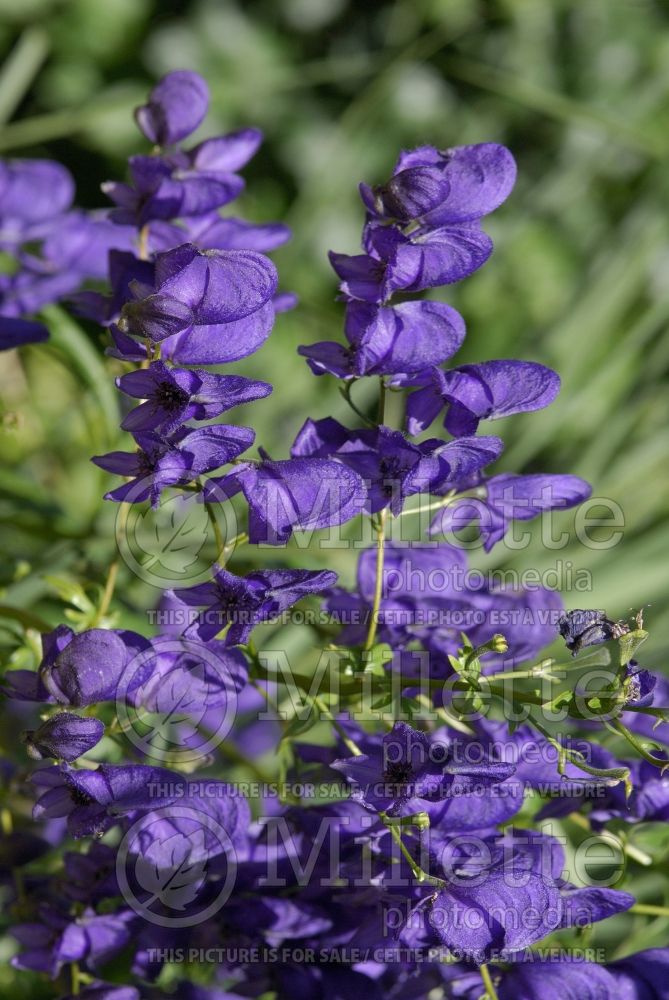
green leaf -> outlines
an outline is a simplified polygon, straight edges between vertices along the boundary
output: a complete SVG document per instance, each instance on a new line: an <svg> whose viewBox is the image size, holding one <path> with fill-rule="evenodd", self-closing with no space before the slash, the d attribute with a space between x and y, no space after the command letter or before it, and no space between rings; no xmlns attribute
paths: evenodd
<svg viewBox="0 0 669 1000"><path fill-rule="evenodd" d="M648 632L643 629L637 629L620 637L619 641L620 653L620 665L625 666L630 660L634 658L636 651L642 643L646 641L648 637Z"/></svg>

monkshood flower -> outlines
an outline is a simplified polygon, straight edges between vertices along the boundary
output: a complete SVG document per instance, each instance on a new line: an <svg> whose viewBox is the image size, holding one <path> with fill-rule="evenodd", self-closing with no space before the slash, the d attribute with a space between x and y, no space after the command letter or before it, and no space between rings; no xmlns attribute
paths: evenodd
<svg viewBox="0 0 669 1000"><path fill-rule="evenodd" d="M111 212L111 218L116 222L142 227L156 220L168 220L210 213L236 199L244 187L243 179L225 168L225 153L217 158L215 144L225 141L223 136L220 140L209 140L190 152L179 151L168 156L132 156L129 161L131 183L107 182L101 188L118 207Z"/></svg>
<svg viewBox="0 0 669 1000"><path fill-rule="evenodd" d="M197 73L185 70L176 70L165 75L153 89L146 104L136 109L135 114L136 122L147 139L159 146L173 145L193 133L205 118L209 103L209 91L206 81Z"/></svg>
<svg viewBox="0 0 669 1000"><path fill-rule="evenodd" d="M616 638L622 634L621 627L615 622L608 618L602 610L580 610L576 609L565 613L558 622L559 631L568 649L576 656L583 648L604 643Z"/></svg>
<svg viewBox="0 0 669 1000"><path fill-rule="evenodd" d="M404 384L423 386L409 396L407 410L409 434L418 434L427 429L445 407L444 427L455 437L466 436L476 433L480 420L497 419L513 414L534 411L548 406L556 397L560 388L560 377L552 370L538 363L512 360L496 360L456 368L446 371L435 367L415 379L404 380Z"/></svg>
<svg viewBox="0 0 669 1000"><path fill-rule="evenodd" d="M491 142L473 145L455 147L441 151L429 145L401 152L390 179L386 184L373 187L361 183L360 193L370 217L385 221L405 223L418 221L436 226L470 222L489 214L504 202L512 190L516 176L516 166L512 155L506 147Z"/></svg>
<svg viewBox="0 0 669 1000"><path fill-rule="evenodd" d="M345 297L375 303L385 303L395 291L417 291L461 280L486 262L492 251L492 241L480 228L480 218L498 207L510 193L515 179L515 164L508 150L494 144L483 144L439 152L431 146L402 153L390 183L374 190L362 185L361 193L369 214L362 239L366 254L355 256L330 253L331 265L342 280L341 289Z"/></svg>
<svg viewBox="0 0 669 1000"><path fill-rule="evenodd" d="M124 274L123 283L136 295L123 308L121 325L125 332L161 345L163 358L188 364L216 364L240 359L256 351L270 333L274 317L272 299L277 287L277 271L267 257L252 251L238 250L201 252L193 244L185 244L156 257L152 286L134 284Z"/></svg>
<svg viewBox="0 0 669 1000"><path fill-rule="evenodd" d="M155 222L150 226L149 247L156 252L163 252L185 242L197 245L200 249L251 250L263 253L269 252L284 244L290 239L291 231L288 226L282 223L252 223L238 217L221 216L217 211L183 219L176 223Z"/></svg>
<svg viewBox="0 0 669 1000"><path fill-rule="evenodd" d="M45 223L65 213L71 205L74 195L74 182L68 170L59 163L46 160L24 160L0 160L0 247L5 251L14 251L23 243L33 238L36 232L41 232Z"/></svg>
<svg viewBox="0 0 669 1000"><path fill-rule="evenodd" d="M341 280L340 289L345 298L380 304L386 303L397 292L415 292L459 281L471 274L486 262L493 249L491 239L475 224L452 228L419 227L408 236L396 229L369 222L365 229L365 254L352 256L330 252L329 257L332 268Z"/></svg>
<svg viewBox="0 0 669 1000"><path fill-rule="evenodd" d="M361 513L365 507L367 496L366 486L356 471L331 460L318 458L298 458L273 462L260 448L262 458L259 463L239 463L227 476L210 478L205 485L202 498L209 503L222 502L242 491L249 508L248 533L250 542L281 545L288 541L294 530L316 530L344 523Z"/></svg>
<svg viewBox="0 0 669 1000"><path fill-rule="evenodd" d="M488 552L503 539L512 521L525 521L533 519L545 511L566 509L580 504L590 496L592 487L584 480L574 475L543 474L517 475L513 474L503 474L483 480L476 491L484 495L456 500L438 512L429 528L429 535L450 534L473 523L477 526L484 550Z"/></svg>
<svg viewBox="0 0 669 1000"><path fill-rule="evenodd" d="M634 903L634 897L627 893L596 887L577 888L561 878L566 858L558 841L537 831L513 830L503 835L485 839L452 837L433 827L425 836L436 863L443 870L446 884L429 903L427 921L438 939L450 949L478 963L484 962L501 955L512 957L552 931L569 926L585 926L627 909Z"/></svg>
<svg viewBox="0 0 669 1000"><path fill-rule="evenodd" d="M164 151L160 147L172 147L195 131L206 115L209 99L207 83L198 74L188 71L176 71L166 75L152 91L147 104L137 109L136 120L143 133L158 147L152 156L133 156L129 160L131 184L109 182L102 187L118 207L111 214L119 222L132 222L141 227L153 221L203 216L226 204L238 196L245 184L236 173L256 153L263 136L258 129L242 129L226 135L206 140L191 150L175 149Z"/></svg>
<svg viewBox="0 0 669 1000"><path fill-rule="evenodd" d="M212 374L203 370L180 369L166 366L163 361L155 361L146 369L131 372L117 379L117 386L126 394L144 401L128 414L122 422L121 427L132 432L161 429L167 436L188 420L205 420L214 418L227 410L244 403L265 397L271 393L273 387L268 383L237 376Z"/></svg>
<svg viewBox="0 0 669 1000"><path fill-rule="evenodd" d="M439 439L433 439L417 444L411 443L402 433L383 426L373 429L349 430L332 418L325 418L318 421L306 420L291 449L292 457L332 457L353 469L366 483L368 493L366 511L373 514L388 506L394 515L400 514L405 499L417 493L438 492L466 488L485 466L496 459L503 449L503 443L496 437L472 437L446 443Z"/></svg>
<svg viewBox="0 0 669 1000"><path fill-rule="evenodd" d="M315 375L330 374L346 379L361 377L367 375L385 375L416 372L441 363L449 358L460 348L465 336L464 322L458 312L444 303L428 301L402 303L396 306L378 307L363 302L348 302L344 332L348 342L347 346L328 341L298 348L298 353L307 358L309 366Z"/></svg>
<svg viewBox="0 0 669 1000"><path fill-rule="evenodd" d="M458 794L460 785L466 789L470 784L496 784L513 774L514 766L501 763L467 765L451 760L448 746L442 742L433 741L425 734L402 722L396 722L380 743L367 753L331 762L331 766L342 773L351 786L353 798L372 810L394 816L410 815L424 810L424 801L440 801Z"/></svg>
<svg viewBox="0 0 669 1000"><path fill-rule="evenodd" d="M660 707L661 697L661 688L656 691L660 679L649 671L641 667L637 660L630 660L625 666L622 676L624 704L625 708L638 708L655 705L656 694L660 695L657 707Z"/></svg>
<svg viewBox="0 0 669 1000"><path fill-rule="evenodd" d="M85 707L96 703L115 699L118 683L128 664L134 657L150 648L150 642L141 635L127 630L93 629L76 634L68 626L60 625L53 632L42 635L43 657L38 671L20 670L8 671L4 676L7 696L15 700L62 704L77 707ZM146 679L146 674L138 671L130 686L130 692Z"/></svg>
<svg viewBox="0 0 669 1000"><path fill-rule="evenodd" d="M26 731L21 735L30 756L36 759L53 758L71 762L83 755L99 743L104 733L104 724L98 719L88 718L67 712L59 712L45 721L36 731Z"/></svg>
<svg viewBox="0 0 669 1000"><path fill-rule="evenodd" d="M608 788L605 795L593 800L589 818L594 829L601 830L612 820L619 820L631 825L642 822L647 823L669 823L669 773L662 774L658 767L644 760L634 759L621 762L629 768L632 787L632 794L626 795L624 788L618 785ZM657 749L654 753L659 756Z"/></svg>
<svg viewBox="0 0 669 1000"><path fill-rule="evenodd" d="M75 918L45 903L40 907L39 922L19 924L10 930L24 949L10 961L15 968L45 973L53 979L58 975L63 965L69 963L80 963L82 967L94 971L103 966L126 946L130 940L133 927L137 920L136 915L128 909L99 916L90 908Z"/></svg>
<svg viewBox="0 0 669 1000"><path fill-rule="evenodd" d="M447 679L453 672L447 656L457 654L464 631L475 646L484 645L502 628L509 647L506 653L485 652L482 656L484 672L529 660L554 639L557 621L563 609L559 594L542 588L524 591L494 590L479 582L472 586L468 581L466 552L445 543L433 546L413 546L409 549L386 542L384 581L379 612L378 638L400 651L418 640L430 654L430 677ZM359 645L363 643L374 600L376 573L376 552L370 548L360 554L356 594L336 587L328 594L325 607L333 620L343 626L337 641L342 645ZM420 665L420 660L409 656L399 662L408 670Z"/></svg>
<svg viewBox="0 0 669 1000"><path fill-rule="evenodd" d="M230 646L245 643L256 624L270 620L290 608L305 596L320 593L334 585L338 575L330 571L318 571L279 569L255 571L242 578L216 565L213 569L214 578L211 582L184 589L167 592L168 596L189 607L204 609L185 631L185 635L197 637L204 641L214 638L228 625L224 641Z"/></svg>
<svg viewBox="0 0 669 1000"><path fill-rule="evenodd" d="M646 714L642 711L623 711L619 719L626 727L652 741L669 744L669 680L664 676L652 674L640 668L636 660L631 660L627 665L623 679L623 689L627 698L625 705L632 707L649 708L661 710L661 714Z"/></svg>
<svg viewBox="0 0 669 1000"><path fill-rule="evenodd" d="M499 1000L553 1000L557 995L576 1000L666 1000L669 995L669 949L659 948L635 953L619 961L601 965L581 955L566 952L545 957L532 951L524 952L508 957L509 964L502 969L494 966L490 970ZM479 1000L484 984L479 974L463 965L441 966L442 975L451 988L451 995L467 1000Z"/></svg>
<svg viewBox="0 0 669 1000"><path fill-rule="evenodd" d="M95 213L70 211L74 190L72 176L60 164L44 160L0 161L0 248L16 259L15 271L0 276L0 350L47 340L48 332L41 323L24 318L77 289L87 277L104 277L108 249L129 243L129 232Z"/></svg>
<svg viewBox="0 0 669 1000"><path fill-rule="evenodd" d="M0 315L0 350L8 350L28 344L43 342L48 339L49 333L47 328L41 323Z"/></svg>
<svg viewBox="0 0 669 1000"><path fill-rule="evenodd" d="M153 507L158 505L162 490L167 487L188 484L204 474L224 466L248 449L256 436L250 428L231 425L217 424L194 430L184 427L167 437L152 431L136 432L135 437L138 447L135 452L114 451L91 459L97 466L107 471L130 478L130 481L105 494L105 498L117 502L138 503L150 499Z"/></svg>
<svg viewBox="0 0 669 1000"><path fill-rule="evenodd" d="M244 841L247 835L250 812L245 797L235 794L231 786L213 778L209 796L200 797L198 781L190 782L178 773L162 768L139 764L103 764L94 770L70 768L66 765L52 766L36 771L30 781L42 790L33 810L34 819L67 818L67 830L73 837L100 836L126 816L134 818L175 804L211 814L225 829L233 844ZM160 834L159 820L153 823L153 829L143 830L131 847L135 852L141 849L140 839L146 846ZM164 818L164 824L178 827L179 817Z"/></svg>

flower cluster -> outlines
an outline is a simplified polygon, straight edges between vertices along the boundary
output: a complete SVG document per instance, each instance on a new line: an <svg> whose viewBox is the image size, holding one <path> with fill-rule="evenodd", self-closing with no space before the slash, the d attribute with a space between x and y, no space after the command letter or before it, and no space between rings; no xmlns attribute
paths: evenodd
<svg viewBox="0 0 669 1000"><path fill-rule="evenodd" d="M43 634L36 670L23 661L3 674L4 695L27 727L21 740L35 765L26 791L23 770L3 761L2 781L18 799L33 798L34 827L3 809L1 881L19 950L12 963L51 980L54 996L84 1000L212 1000L240 996L335 1000L353 995L543 1000L561 993L576 999L666 998L669 949L653 949L604 965L562 950L549 961L532 949L547 940L579 942L582 929L636 907L635 896L615 885L590 885L571 871L563 839L533 827L534 821L576 814L596 835L612 821L629 825L669 817L666 738L669 687L634 659L647 633L594 610L564 612L559 594L542 587L517 591L468 580L465 550L430 536L477 524L485 551L502 540L511 522L579 504L590 486L574 475L485 473L504 448L499 437L479 433L480 422L546 407L559 391L559 376L539 363L511 359L444 368L466 336L463 318L448 304L411 295L464 279L485 263L493 248L480 220L501 205L513 188L516 166L507 148L493 144L403 152L387 184L360 188L366 214L360 255L331 255L344 302L346 347L332 341L300 348L315 375L334 375L362 426L348 427L332 417L305 420L286 458L250 457L254 430L217 420L235 406L268 396L271 384L206 368L245 358L260 347L290 297L277 294L277 274L266 254L289 236L281 224L257 225L220 213L244 188L239 171L259 147L260 133L246 129L184 147L207 113L208 86L196 72L167 74L135 116L153 150L130 159L128 182L104 185L115 208L94 218L70 212L71 182L58 168L43 164L5 164L0 199L4 241L22 265L4 291L7 322L80 288L83 278L98 274L97 248L76 265L75 235L95 231L108 256L108 290L80 290L75 307L110 330L112 357L127 366L116 384L129 400L120 428L134 437L135 449L94 457L96 465L125 479L105 496L120 504L160 503L164 490L195 494L215 525L219 509L241 495L249 518L244 540L274 546L272 565L239 575L228 568L219 528L210 579L162 594L169 625L148 639L107 619L115 576L81 631L63 624ZM355 590L342 588L332 570L276 566L276 550L298 532L331 531L362 515L374 542L360 554ZM325 598L307 642L319 635L323 663L306 675L262 648L261 629L318 594ZM560 634L573 655L599 646L619 659L595 691L579 680L555 692L555 659L533 660ZM409 545L397 533L414 497L436 496L428 537ZM45 292L35 274L49 262L55 230L64 235L69 265ZM350 393L355 381L369 376L379 383L379 417L358 410ZM409 391L401 427L386 424L386 396ZM630 761L596 739L606 727L636 751ZM560 736L544 719L559 708L571 728ZM421 438L441 414L447 437ZM40 260L27 258L24 246L42 240Z"/></svg>

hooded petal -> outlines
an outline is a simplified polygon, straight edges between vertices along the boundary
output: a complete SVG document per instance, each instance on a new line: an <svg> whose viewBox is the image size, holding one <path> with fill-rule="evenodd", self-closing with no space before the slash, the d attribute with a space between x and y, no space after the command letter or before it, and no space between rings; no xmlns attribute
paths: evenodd
<svg viewBox="0 0 669 1000"><path fill-rule="evenodd" d="M176 70L165 75L151 92L147 103L136 110L135 115L137 123L146 138L160 146L174 144L191 134L202 122L208 110L209 92L206 82L199 74L186 70Z"/></svg>

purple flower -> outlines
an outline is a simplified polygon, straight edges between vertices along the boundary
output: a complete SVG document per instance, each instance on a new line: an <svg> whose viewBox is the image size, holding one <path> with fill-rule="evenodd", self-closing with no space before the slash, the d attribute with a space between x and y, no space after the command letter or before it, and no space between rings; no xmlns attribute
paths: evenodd
<svg viewBox="0 0 669 1000"><path fill-rule="evenodd" d="M285 544L295 530L316 530L343 523L360 514L365 505L366 493L365 485L356 472L334 461L308 457L274 462L264 456L260 463L242 463L225 477L208 479L203 495L204 501L220 502L242 491L249 506L248 538L252 543Z"/></svg>
<svg viewBox="0 0 669 1000"><path fill-rule="evenodd" d="M625 666L622 677L625 700L624 705L629 708L650 706L654 704L659 678L647 670L641 667L637 661L631 659ZM661 682L657 693L661 694Z"/></svg>
<svg viewBox="0 0 669 1000"><path fill-rule="evenodd" d="M605 612L598 610L574 610L564 613L558 623L559 632L574 657L583 648L590 646L604 643L616 637L616 623L606 617Z"/></svg>
<svg viewBox="0 0 669 1000"><path fill-rule="evenodd" d="M361 196L371 217L405 223L418 220L434 226L470 222L492 212L504 202L512 190L516 176L516 166L512 155L506 147L491 142L474 145L455 147L441 151L431 146L425 146L401 153L390 180L387 184L371 188L363 183L360 187Z"/></svg>
<svg viewBox="0 0 669 1000"><path fill-rule="evenodd" d="M485 491L485 496L464 498L447 506L437 514L430 527L430 534L451 533L476 522L486 552L490 551L504 536L512 520L524 521L532 519L547 510L565 509L581 503L591 495L591 487L586 481L571 475L543 474L527 475L502 474L488 479L479 487L479 491Z"/></svg>
<svg viewBox="0 0 669 1000"><path fill-rule="evenodd" d="M291 234L289 227L282 223L252 223L240 218L229 216L222 217L216 212L187 218L181 221L179 225L171 225L155 222L150 229L150 245L159 251L165 251L184 241L193 243L202 249L251 250L263 253L269 252L289 241Z"/></svg>
<svg viewBox="0 0 669 1000"><path fill-rule="evenodd" d="M125 418L121 425L123 429L133 432L160 429L167 436L188 420L207 420L218 416L230 408L269 395L273 389L270 384L237 376L215 375L203 370L190 370L167 367L163 361L155 361L146 369L131 372L117 379L117 385L125 394L145 400Z"/></svg>
<svg viewBox="0 0 669 1000"><path fill-rule="evenodd" d="M471 783L488 784L500 782L512 774L515 767L503 763L463 765L451 759L448 745L442 742L433 741L425 734L402 722L396 722L378 745L371 742L369 753L333 761L331 766L342 773L352 787L353 798L372 810L395 816L409 815L424 809L424 801L437 802L458 794L460 788L466 790Z"/></svg>
<svg viewBox="0 0 669 1000"><path fill-rule="evenodd" d="M228 802L232 794L229 786L213 779L209 798L198 798L198 782L190 784L182 775L162 768L139 764L102 764L96 770L81 769L73 770L65 766L51 766L35 772L31 780L42 792L33 809L34 819L66 817L68 831L73 837L99 836L126 816L134 817L170 806L175 803L185 806L192 806L206 812L209 806L234 814L235 826L226 829L233 840L248 826L248 807L244 798L238 795L239 810L228 810ZM220 786L220 794L216 794L216 786Z"/></svg>
<svg viewBox="0 0 669 1000"><path fill-rule="evenodd" d="M203 170L198 168L198 149L190 153L178 152L166 157L132 156L129 161L131 183L105 182L101 188L117 207L111 211L111 218L117 223L142 227L154 221L166 221L181 218L196 217L210 213L236 199L244 188L244 180L236 174L223 170Z"/></svg>
<svg viewBox="0 0 669 1000"><path fill-rule="evenodd" d="M216 364L238 359L254 352L267 337L271 329L274 315L271 301L277 286L276 270L268 258L251 251L200 251L190 243L157 256L155 267L155 287L150 299L150 309L142 304L132 303L126 309L133 335L143 335L162 343L163 357L189 364ZM148 310L148 317L144 317L142 310Z"/></svg>
<svg viewBox="0 0 669 1000"><path fill-rule="evenodd" d="M24 950L12 959L12 965L17 968L48 974L52 979L56 977L64 964L76 962L88 969L94 970L106 963L126 946L130 940L132 924L136 919L135 914L128 910L98 916L92 909L85 910L80 916L73 918L47 904L40 906L40 922L18 924L12 931Z"/></svg>
<svg viewBox="0 0 669 1000"><path fill-rule="evenodd" d="M434 545L413 545L407 548L388 542L385 546L384 570L382 581L382 596L379 611L379 636L395 648L402 647L414 637L413 628L420 625L426 612L430 611L434 598L448 600L449 606L460 605L467 562L465 552L445 543ZM333 621L344 626L338 640L341 645L350 646L363 645L372 609L376 583L376 549L367 549L360 554L357 573L357 593L351 593L337 586L327 596L325 606Z"/></svg>
<svg viewBox="0 0 669 1000"><path fill-rule="evenodd" d="M140 1000L140 995L139 990L134 987L96 981L80 989L76 995L72 994L63 998L63 1000Z"/></svg>
<svg viewBox="0 0 669 1000"><path fill-rule="evenodd" d="M655 948L635 953L605 966L615 979L617 992L612 992L611 1000L646 1000L665 1000L669 994L669 948Z"/></svg>
<svg viewBox="0 0 669 1000"><path fill-rule="evenodd" d="M341 288L345 298L385 304L395 291L417 291L461 280L486 262L492 251L492 241L480 228L480 219L500 205L509 194L515 180L515 164L509 150L494 144L482 144L475 146L458 147L441 152L430 146L401 153L392 178L387 184L373 189L361 184L361 194L369 215L363 234L364 255L330 254L331 264L342 281Z"/></svg>
<svg viewBox="0 0 669 1000"><path fill-rule="evenodd" d="M135 117L139 127L147 139L159 146L172 145L185 138L197 129L207 113L209 101L209 91L205 80L197 73L186 70L177 70L166 74L151 92L147 103L136 110Z"/></svg>
<svg viewBox="0 0 669 1000"><path fill-rule="evenodd" d="M48 329L41 323L8 316L0 315L0 350L8 350L28 344L42 342L48 339L49 333Z"/></svg>
<svg viewBox="0 0 669 1000"><path fill-rule="evenodd" d="M87 718L68 712L59 712L44 722L37 730L23 732L22 739L27 747L29 755L35 759L50 757L67 761L74 761L98 744L104 733L104 725L99 719Z"/></svg>
<svg viewBox="0 0 669 1000"><path fill-rule="evenodd" d="M134 632L119 630L93 629L76 634L67 626L60 626L53 632L43 637L44 654L38 676L43 691L58 703L78 707L116 699L117 686L128 664L136 655L149 647L149 641ZM143 680L140 675L132 679L135 686Z"/></svg>
<svg viewBox="0 0 669 1000"><path fill-rule="evenodd" d="M636 998L636 993L621 994L616 980L607 968L594 962L566 953L562 955L543 958L534 954L528 955L525 962L522 956L509 966L502 976L497 989L499 1000L552 1000L557 996L578 998L582 1000L619 1000Z"/></svg>
<svg viewBox="0 0 669 1000"><path fill-rule="evenodd" d="M68 170L60 164L51 160L0 160L0 246L6 250L11 250L33 234L31 227L41 225L65 212L70 207L74 194L74 182Z"/></svg>
<svg viewBox="0 0 669 1000"><path fill-rule="evenodd" d="M186 636L196 636L205 641L214 638L224 627L229 626L225 639L227 646L245 643L256 624L270 620L290 608L303 597L324 591L336 582L336 574L329 571L318 571L279 569L252 572L245 577L239 577L215 565L213 582L167 593L187 606L205 608L185 631Z"/></svg>
<svg viewBox="0 0 669 1000"><path fill-rule="evenodd" d="M476 223L458 227L421 227L407 235L396 229L369 222L365 231L366 254L353 256L330 252L329 257L331 265L341 280L340 289L345 297L373 303L386 303L395 292L415 292L456 282L466 277L484 264L492 252L492 242Z"/></svg>
<svg viewBox="0 0 669 1000"><path fill-rule="evenodd" d="M232 425L218 424L195 430L183 428L168 438L152 431L138 432L134 435L139 446L136 452L115 451L101 456L94 456L91 460L102 469L130 478L130 481L105 494L105 499L121 502L138 503L150 498L152 506L157 507L162 490L167 487L188 484L203 474L227 464L250 447L255 437L254 432L249 428Z"/></svg>
<svg viewBox="0 0 669 1000"><path fill-rule="evenodd" d="M557 885L534 872L500 866L485 873L482 878L473 877L470 884L460 883L439 891L431 909L431 921L441 942L457 953L463 954L478 962L483 962L491 952L502 950L508 953L522 950L552 932L558 924L560 911L560 898Z"/></svg>
<svg viewBox="0 0 669 1000"><path fill-rule="evenodd" d="M481 469L499 456L503 447L501 440L494 437L468 438L446 443L436 438L413 445L401 432L382 426L376 429L350 431L330 417L319 421L308 420L299 433L290 452L295 457L332 457L353 469L368 485L367 511L374 513L388 506L396 516L401 510L405 499L413 494L465 488L474 480Z"/></svg>
<svg viewBox="0 0 669 1000"><path fill-rule="evenodd" d="M540 409L550 404L559 392L560 380L557 374L545 366L531 362L508 360L499 360L464 366L445 372L436 367L413 383L426 386L410 395L407 406L408 426L410 434L419 434L427 428L446 406L444 425L453 436L463 436L476 433L480 419L497 419L513 414Z"/></svg>
<svg viewBox="0 0 669 1000"><path fill-rule="evenodd" d="M666 986L669 969L669 948L658 948L635 953L623 959L604 965L567 953L543 958L535 953L514 956L514 961L501 974L494 972L499 1000L553 1000L557 995L582 1000L665 1000L668 994Z"/></svg>
<svg viewBox="0 0 669 1000"><path fill-rule="evenodd" d="M347 305L345 333L349 343L346 347L329 341L298 348L298 352L307 358L310 367L316 375L331 373L343 379L375 374L379 375L416 372L445 361L459 349L465 337L464 323L459 313L444 303L425 301L404 303L393 307L379 307L361 302L351 302Z"/></svg>

